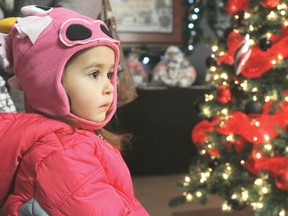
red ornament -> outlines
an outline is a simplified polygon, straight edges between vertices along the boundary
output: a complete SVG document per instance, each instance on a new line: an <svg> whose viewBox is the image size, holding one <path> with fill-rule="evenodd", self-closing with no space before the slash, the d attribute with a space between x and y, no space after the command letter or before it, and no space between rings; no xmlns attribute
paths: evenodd
<svg viewBox="0 0 288 216"><path fill-rule="evenodd" d="M274 8L277 7L278 3L279 5L279 0L262 0L261 3L264 7L270 8Z"/></svg>
<svg viewBox="0 0 288 216"><path fill-rule="evenodd" d="M227 86L222 85L222 86L219 87L216 93L216 97L217 101L218 101L223 104L226 104L230 102L232 98L232 94L230 88Z"/></svg>
<svg viewBox="0 0 288 216"><path fill-rule="evenodd" d="M226 9L229 14L234 15L241 11L244 11L249 3L249 0L228 0L227 6Z"/></svg>
<svg viewBox="0 0 288 216"><path fill-rule="evenodd" d="M277 187L282 190L288 190L288 168L283 168L285 169L281 169L278 174L275 178L275 182Z"/></svg>

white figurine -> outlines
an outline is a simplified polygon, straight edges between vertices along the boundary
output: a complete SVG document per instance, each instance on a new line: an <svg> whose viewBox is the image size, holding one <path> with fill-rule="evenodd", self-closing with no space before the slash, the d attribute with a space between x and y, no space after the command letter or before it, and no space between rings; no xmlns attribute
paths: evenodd
<svg viewBox="0 0 288 216"><path fill-rule="evenodd" d="M195 82L197 74L195 69L190 63L184 55L184 54L178 47L174 46L169 46L171 47L168 47L165 53L164 59L159 62L156 66L153 71L153 77L152 81L155 82L169 86L182 87L189 87Z"/></svg>

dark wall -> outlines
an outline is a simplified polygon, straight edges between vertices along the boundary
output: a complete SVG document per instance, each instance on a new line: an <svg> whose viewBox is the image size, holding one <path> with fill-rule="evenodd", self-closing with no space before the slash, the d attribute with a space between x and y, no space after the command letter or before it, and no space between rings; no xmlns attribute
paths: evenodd
<svg viewBox="0 0 288 216"><path fill-rule="evenodd" d="M117 110L117 117L121 125L122 130L134 134L134 140L130 147L126 147L123 152L123 156L130 170L133 175L139 175L170 174L183 172L187 172L192 158L196 153L196 149L191 140L191 132L196 123L200 121L195 105L195 100L202 96L207 91L204 89L189 88L185 89L177 88L170 88L163 90L138 90L139 97L131 103Z"/></svg>

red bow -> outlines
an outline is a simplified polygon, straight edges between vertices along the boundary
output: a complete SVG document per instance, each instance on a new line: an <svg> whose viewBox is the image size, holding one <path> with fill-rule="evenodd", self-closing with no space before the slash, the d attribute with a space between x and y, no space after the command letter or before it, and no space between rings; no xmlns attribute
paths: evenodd
<svg viewBox="0 0 288 216"><path fill-rule="evenodd" d="M227 12L232 15L234 15L241 11L244 11L250 2L248 1L250 0L228 0L228 2L226 8ZM261 0L261 4L265 7L269 8L273 8L277 6L279 4L280 0Z"/></svg>

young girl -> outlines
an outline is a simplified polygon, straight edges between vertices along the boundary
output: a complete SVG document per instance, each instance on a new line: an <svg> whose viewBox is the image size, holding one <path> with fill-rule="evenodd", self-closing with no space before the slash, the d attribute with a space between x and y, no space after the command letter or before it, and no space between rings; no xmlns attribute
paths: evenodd
<svg viewBox="0 0 288 216"><path fill-rule="evenodd" d="M13 69L16 76L10 81L11 85L24 91L26 113L0 113L0 204L2 215L63 215L67 216L76 215L110 216L123 215L143 216L148 214L135 197L129 171L119 152L122 137L114 135L102 128L109 122L115 112L117 104L116 83L119 54L119 42L111 37L108 30L103 22L94 20L63 8L48 8L33 6L27 6L22 9L25 18L17 18L9 34L2 34L0 40L1 44L0 53L7 70Z"/></svg>

